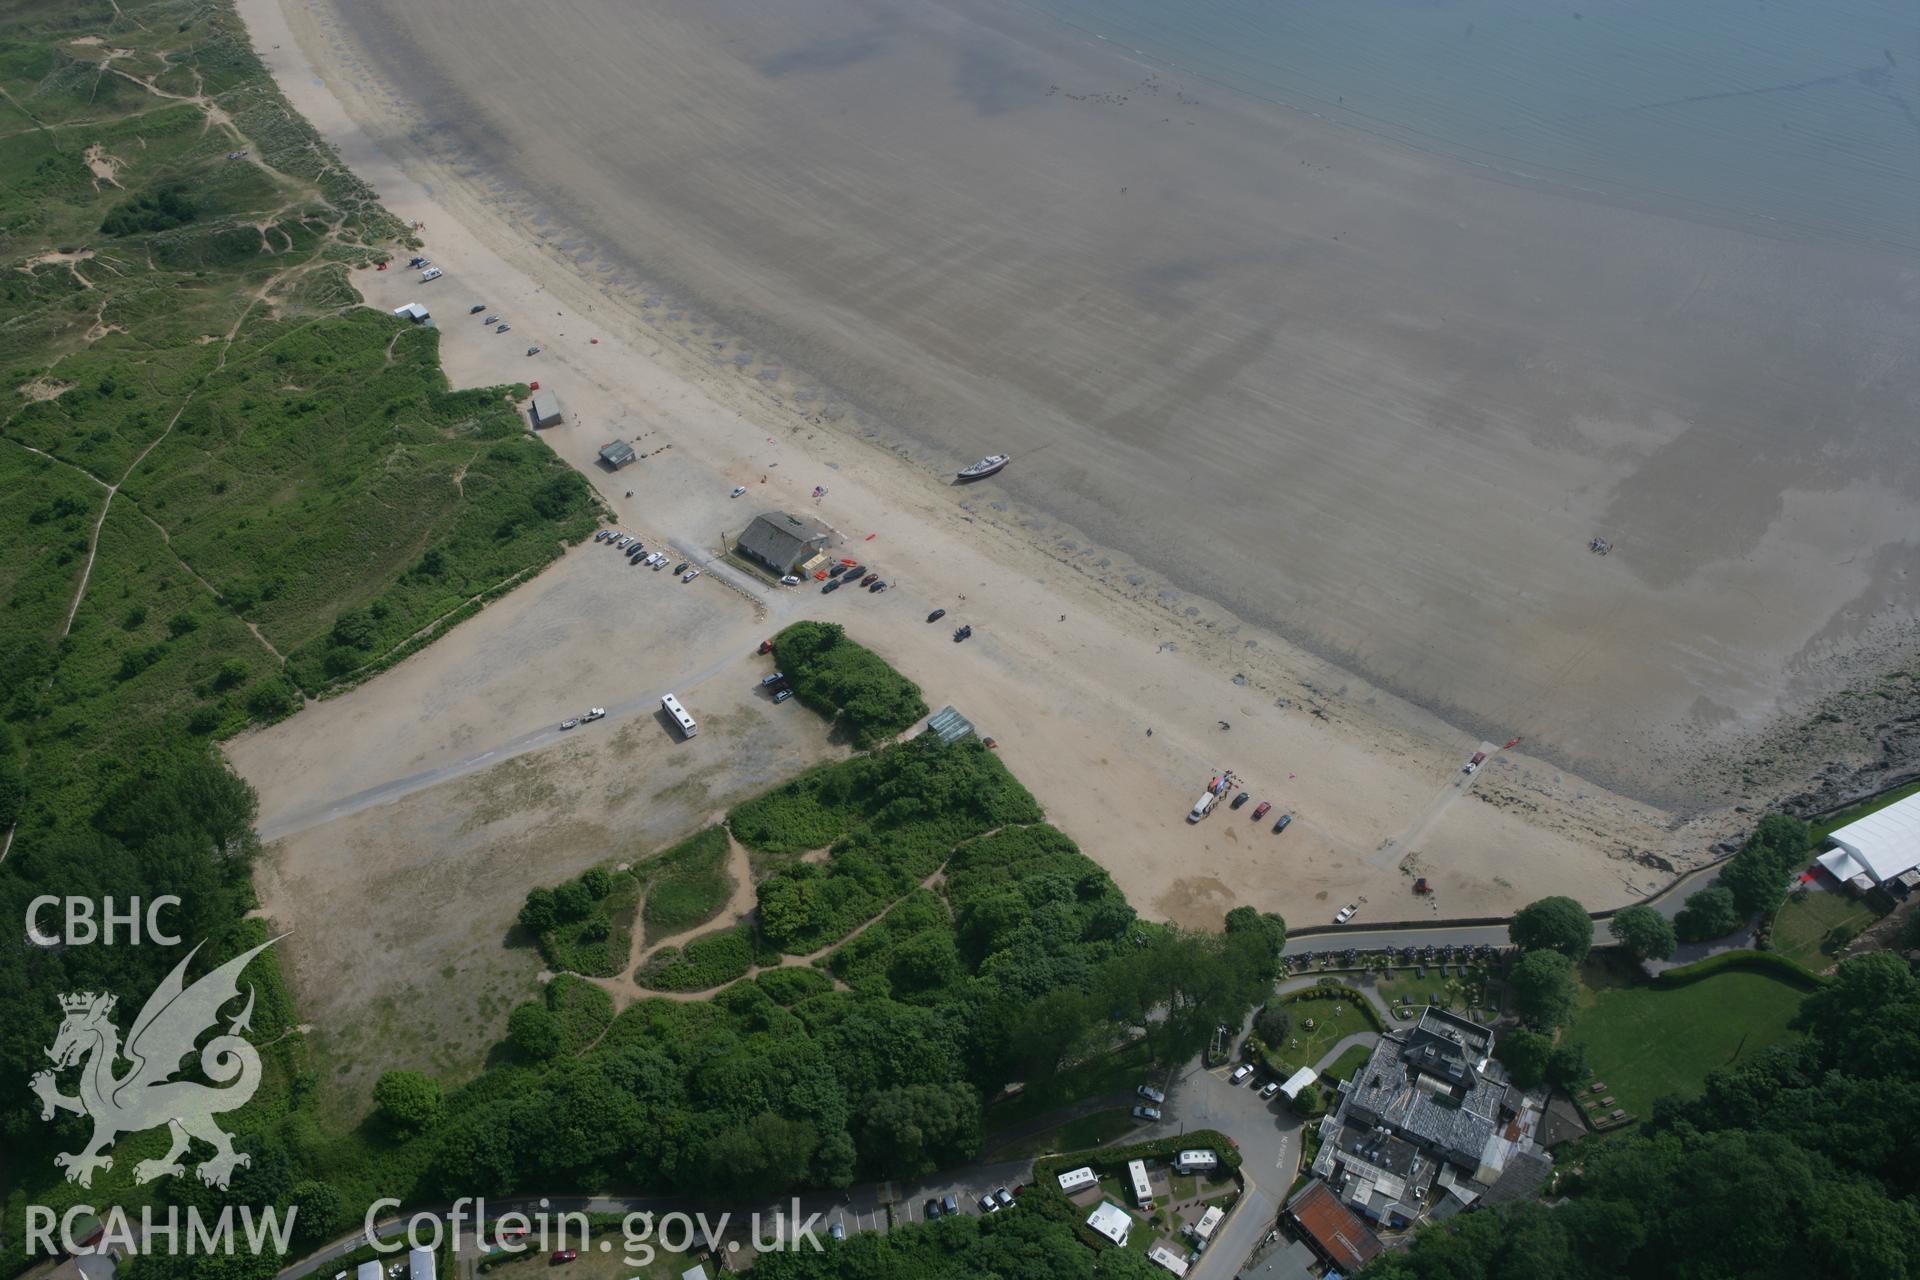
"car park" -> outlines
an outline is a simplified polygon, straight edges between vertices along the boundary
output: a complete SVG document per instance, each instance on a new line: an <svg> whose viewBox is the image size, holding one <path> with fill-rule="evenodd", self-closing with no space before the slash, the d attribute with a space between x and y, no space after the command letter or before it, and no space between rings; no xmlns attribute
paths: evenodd
<svg viewBox="0 0 1920 1280"><path fill-rule="evenodd" d="M1132 1107L1132 1115L1137 1119L1152 1122L1161 1119L1161 1110L1157 1107L1141 1104Z"/></svg>
<svg viewBox="0 0 1920 1280"><path fill-rule="evenodd" d="M1163 1092L1149 1085L1143 1084L1136 1089L1137 1096L1143 1098L1156 1105L1164 1104L1166 1098Z"/></svg>
<svg viewBox="0 0 1920 1280"><path fill-rule="evenodd" d="M930 624L937 621L946 616L946 611L943 607L942 609L936 609L929 614L926 620Z"/></svg>
<svg viewBox="0 0 1920 1280"><path fill-rule="evenodd" d="M1272 830L1274 834L1278 834L1284 831L1290 824L1293 816L1289 813L1280 816L1275 823Z"/></svg>
<svg viewBox="0 0 1920 1280"><path fill-rule="evenodd" d="M1233 1071L1229 1078L1229 1084L1238 1085L1243 1083L1253 1075L1253 1066L1242 1064Z"/></svg>
<svg viewBox="0 0 1920 1280"><path fill-rule="evenodd" d="M1252 814L1252 820L1257 821L1264 817L1271 807L1270 802L1262 801L1256 807Z"/></svg>
<svg viewBox="0 0 1920 1280"><path fill-rule="evenodd" d="M572 717L565 720L558 726L560 730L570 730L579 726L581 722L579 718Z"/></svg>

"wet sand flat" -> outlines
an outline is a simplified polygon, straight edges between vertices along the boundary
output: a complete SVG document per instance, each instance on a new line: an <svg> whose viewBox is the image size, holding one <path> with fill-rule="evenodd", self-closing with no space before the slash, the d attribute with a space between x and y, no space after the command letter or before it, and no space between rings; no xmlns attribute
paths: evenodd
<svg viewBox="0 0 1920 1280"><path fill-rule="evenodd" d="M1920 480L1906 444L1920 399L1920 274L1901 249L1753 230L1431 155L1234 95L1022 8L989 3L535 0L339 0L329 9L421 121L402 145L462 157L471 177L529 205L610 288L698 360L751 367L772 393L845 395L869 433L940 472L1002 448L1017 458L986 496L1045 543L1164 574L1175 611L1226 609L1490 739L1524 733L1532 750L1637 795L1677 802L1676 771L1703 749L1727 745L1899 643L1915 619L1913 533Z"/></svg>

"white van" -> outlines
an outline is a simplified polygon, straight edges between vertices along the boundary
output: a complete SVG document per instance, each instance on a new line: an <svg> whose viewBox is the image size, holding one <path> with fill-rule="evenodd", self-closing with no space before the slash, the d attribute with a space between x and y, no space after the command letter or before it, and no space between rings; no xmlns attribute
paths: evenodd
<svg viewBox="0 0 1920 1280"><path fill-rule="evenodd" d="M430 267L421 272L421 283L429 282L441 278L444 273L439 267Z"/></svg>
<svg viewBox="0 0 1920 1280"><path fill-rule="evenodd" d="M1217 795L1209 790L1197 801L1190 812L1187 820L1191 823L1197 823L1207 815L1218 799Z"/></svg>

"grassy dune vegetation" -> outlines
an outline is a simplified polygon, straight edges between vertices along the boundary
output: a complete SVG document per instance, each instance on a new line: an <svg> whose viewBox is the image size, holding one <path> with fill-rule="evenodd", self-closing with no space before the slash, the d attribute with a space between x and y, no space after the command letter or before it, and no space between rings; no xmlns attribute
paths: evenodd
<svg viewBox="0 0 1920 1280"><path fill-rule="evenodd" d="M587 485L522 429L507 387L453 393L437 365L437 333L359 306L351 274L400 247L406 232L286 104L257 61L229 4L204 0L20 0L0 8L0 834L0 913L17 922L39 892L183 898L180 932L205 946L195 967L241 950L260 930L250 921L253 797L212 754L215 740L380 669L584 536L595 520ZM18 1225L21 1203L138 1203L160 1192L132 1184L132 1165L165 1135L125 1139L88 1190L59 1181L51 1154L77 1148L76 1121L44 1124L26 1086L59 1022L58 992L112 990L134 1008L178 957L165 947L33 949L14 940L0 963L0 1125L9 1159L5 1222ZM302 1199L286 1135L300 1127L305 1090L296 1036L272 1048L264 1085L237 1123L258 1154L242 1185L251 1203ZM256 1009L254 1031L265 1042L293 1023L268 953L251 976L274 994ZM307 1186L303 1228L328 1230L327 1193Z"/></svg>

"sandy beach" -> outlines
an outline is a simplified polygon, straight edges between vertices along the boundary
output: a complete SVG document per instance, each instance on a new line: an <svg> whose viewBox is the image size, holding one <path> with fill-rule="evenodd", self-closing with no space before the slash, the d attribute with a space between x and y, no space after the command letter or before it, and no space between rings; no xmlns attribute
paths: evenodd
<svg viewBox="0 0 1920 1280"><path fill-rule="evenodd" d="M812 713L759 698L757 639L802 616L836 619L922 684L931 706L955 705L989 735L1056 822L1104 865L1143 914L1207 928L1241 903L1280 911L1296 926L1324 923L1349 902L1364 923L1500 914L1551 892L1605 908L1656 890L1747 821L1724 808L1689 816L1625 796L1532 751L1521 724L1476 734L1488 711L1444 715L1161 578L1102 543L1084 550L997 478L961 491L857 403L730 358L737 337L709 316L633 300L592 255L531 227L494 178L413 144L410 108L332 28L328 9L242 0L249 31L287 94L401 218L415 222L444 278L423 287L412 272L354 273L370 306L425 301L440 319L443 362L456 386L535 380L560 392L569 420L541 436L594 482L620 527L679 555L709 555L762 509L807 510L895 583L887 595L671 581L592 543L372 683L228 745L235 766L261 790L263 830L283 831L260 878L264 910L283 926L324 926L292 949L295 977L353 1072L401 1060L459 1070L427 1040L399 1048L359 1011L428 1003L464 966L489 975L480 1001L449 1002L440 1035L450 1045L486 1043L538 964L530 951L500 953L523 887L658 848L774 780L840 752ZM1658 629L1594 583L1640 584L1627 551L1592 557L1580 539L1558 569L1544 551L1538 574L1585 575L1584 606L1613 627L1648 629L1647 643L1606 649L1607 631L1541 629L1534 615L1554 593L1494 592L1519 644L1599 700L1629 671L1656 678ZM1378 616L1416 626L1438 671L1458 619L1370 579L1339 597ZM1196 825L1184 818L1210 775L1225 767L1294 822L1283 835L1228 809ZM672 687L709 727L678 756L670 733L637 707ZM1458 548L1413 539L1424 572L1488 573L1497 537ZM557 719L591 703L628 709L562 745L538 745ZM1246 520L1269 508L1186 504L1151 519ZM596 465L596 450L612 438L630 440L645 460L614 474ZM1529 666L1492 680L1494 709L1527 697ZM1719 598L1682 575L1662 588L1709 614ZM512 320L511 334L493 334L466 311L478 302ZM952 452L965 461L993 437L956 430ZM1054 495L1106 494L1096 468ZM333 807L393 780L415 779L402 793ZM1470 516L1493 530L1507 515L1485 502ZM1837 540L1843 535L1824 507L1807 518ZM1494 752L1476 777L1460 767L1479 748ZM1562 452L1569 483L1579 482L1581 457ZM948 633L961 620L976 628L964 646ZM1413 876L1429 878L1432 897L1411 894ZM1725 652L1693 638L1702 662Z"/></svg>
<svg viewBox="0 0 1920 1280"><path fill-rule="evenodd" d="M1731 228L1678 207L1429 155L1194 81L1084 30L989 0L933 4L555 3L317 0L288 9L358 130L431 185L442 214L487 231L525 269L573 274L601 320L714 395L840 413L839 431L902 454L925 479L1002 448L1020 459L972 511L1172 618L1257 628L1489 740L1522 734L1542 757L1654 803L1687 808L1744 800L1703 767L1909 638L1915 617L1913 524L1920 485L1901 444L1920 402L1915 262L1895 249Z"/></svg>

